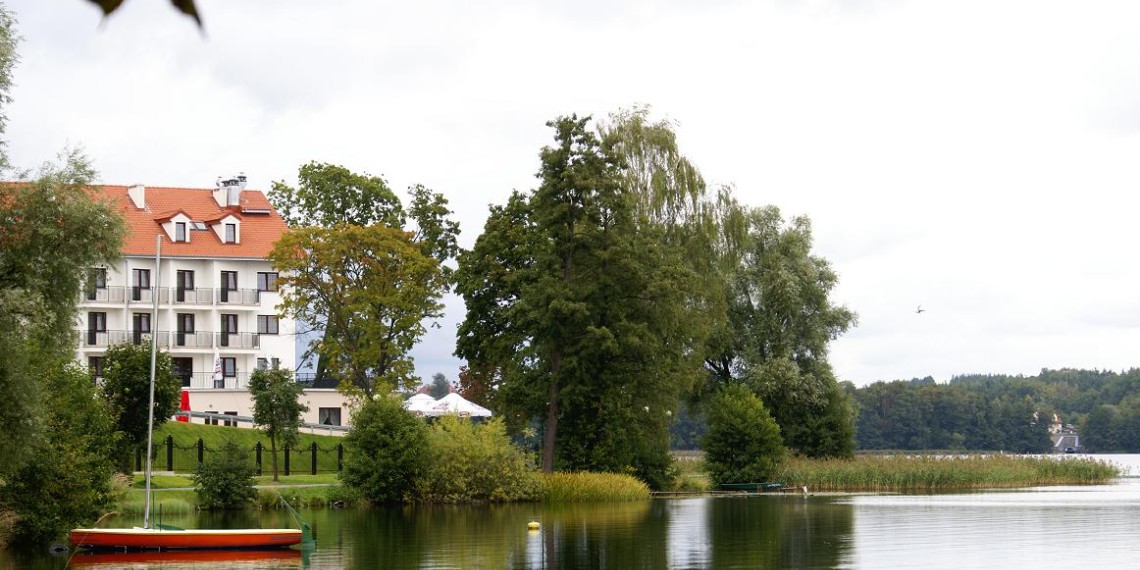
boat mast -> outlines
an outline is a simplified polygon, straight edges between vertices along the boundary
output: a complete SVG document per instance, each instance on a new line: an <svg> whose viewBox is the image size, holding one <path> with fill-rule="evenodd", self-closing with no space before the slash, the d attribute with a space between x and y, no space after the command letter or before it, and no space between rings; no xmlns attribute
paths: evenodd
<svg viewBox="0 0 1140 570"><path fill-rule="evenodd" d="M143 528L150 529L151 497L154 411L155 399L155 384L157 349L158 312L159 304L161 276L161 249L162 237L160 233L156 236L155 259L155 287L152 292L153 305L151 323L151 360L150 369L147 444L146 456L144 517Z"/></svg>

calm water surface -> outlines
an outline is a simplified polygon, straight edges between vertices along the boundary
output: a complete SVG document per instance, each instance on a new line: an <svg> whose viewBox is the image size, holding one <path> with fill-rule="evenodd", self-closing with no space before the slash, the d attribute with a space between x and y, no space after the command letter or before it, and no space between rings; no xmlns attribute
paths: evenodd
<svg viewBox="0 0 1140 570"><path fill-rule="evenodd" d="M1123 466L1129 474L1110 485L1090 487L1047 487L1021 490L940 495L886 495L854 494L666 499L620 505L577 505L561 508L526 505L355 510L321 510L304 513L315 527L318 545L313 553L221 554L226 559L186 559L186 555L157 557L77 556L69 561L74 568L159 568L466 569L597 568L630 569L831 568L1140 568L1140 455L1101 456ZM187 526L289 526L281 512L223 516L207 515L168 518L165 522ZM68 559L39 552L24 554L0 553L0 569L55 569L68 567ZM527 531L530 520L542 523L540 531Z"/></svg>

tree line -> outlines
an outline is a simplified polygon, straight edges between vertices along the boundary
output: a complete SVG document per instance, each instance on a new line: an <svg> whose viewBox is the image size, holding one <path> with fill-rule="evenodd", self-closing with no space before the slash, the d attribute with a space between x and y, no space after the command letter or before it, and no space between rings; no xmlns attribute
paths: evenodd
<svg viewBox="0 0 1140 570"><path fill-rule="evenodd" d="M1051 446L1047 430L1055 415L1063 425L1071 426L1079 433L1082 447L1091 452L1140 452L1140 368L1122 371L1067 369L1044 369L1035 376L974 374L955 376L947 384L936 384L931 378L876 383L860 388L845 386L859 405L857 440L860 449L958 449L1036 452L1048 450Z"/></svg>

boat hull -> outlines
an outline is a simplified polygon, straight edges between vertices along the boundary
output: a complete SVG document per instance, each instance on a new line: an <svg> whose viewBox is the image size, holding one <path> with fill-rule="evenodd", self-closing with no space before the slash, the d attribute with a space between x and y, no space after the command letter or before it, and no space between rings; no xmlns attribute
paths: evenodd
<svg viewBox="0 0 1140 570"><path fill-rule="evenodd" d="M200 529L178 530L127 528L118 529L108 528L74 529L69 532L70 543L77 547L104 549L146 550L189 549L250 549L288 547L302 542L302 531L295 529L260 529L206 530Z"/></svg>

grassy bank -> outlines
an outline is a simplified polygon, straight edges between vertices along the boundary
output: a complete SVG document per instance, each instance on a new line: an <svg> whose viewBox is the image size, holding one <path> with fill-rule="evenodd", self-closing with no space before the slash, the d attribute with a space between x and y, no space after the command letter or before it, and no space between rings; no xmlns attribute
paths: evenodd
<svg viewBox="0 0 1140 570"><path fill-rule="evenodd" d="M790 457L780 467L773 479L796 485L805 485L811 490L824 491L931 492L999 488L1012 488L1051 485L1103 484L1120 475L1118 469L1109 463L1090 459L993 455L948 456L944 455L861 455L851 459L816 460Z"/></svg>

